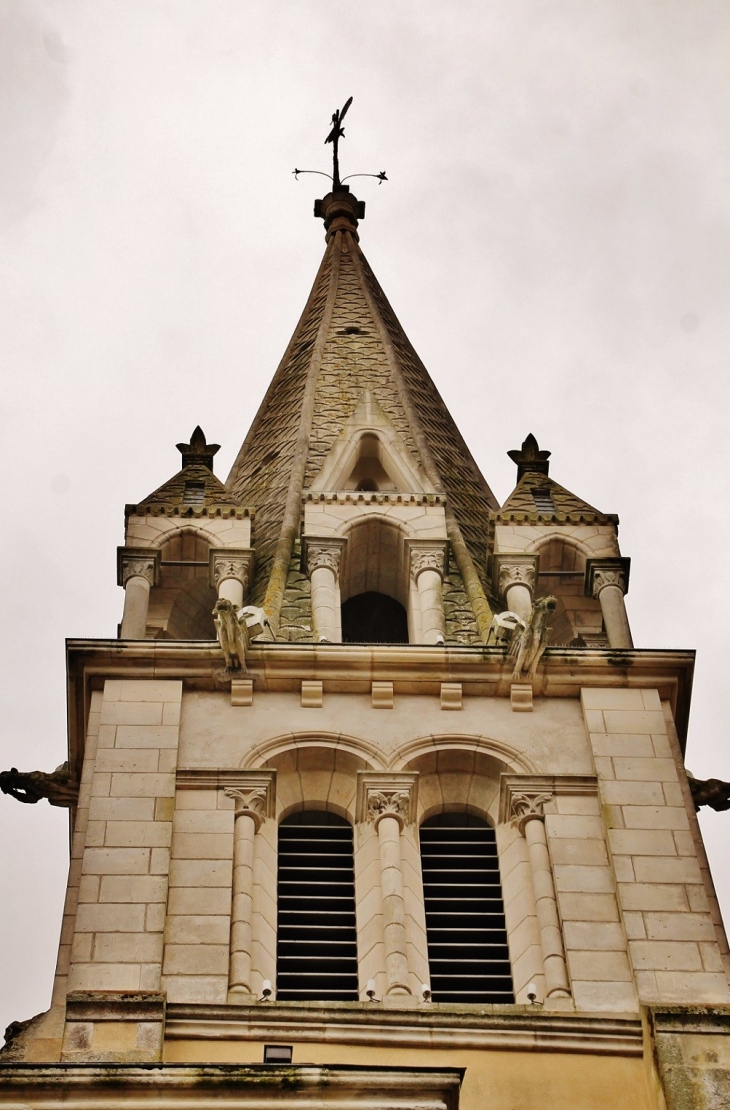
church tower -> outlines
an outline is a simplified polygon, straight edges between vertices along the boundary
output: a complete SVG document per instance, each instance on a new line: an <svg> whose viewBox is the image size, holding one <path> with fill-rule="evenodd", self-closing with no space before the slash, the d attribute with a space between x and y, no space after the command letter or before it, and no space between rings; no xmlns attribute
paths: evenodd
<svg viewBox="0 0 730 1110"><path fill-rule="evenodd" d="M151 1109L297 1107L522 1110L527 1107L657 1110L726 1106L730 1097L730 998L728 949L683 762L695 654L634 648L626 612L630 560L618 548L618 518L588 505L549 472L549 454L530 436L513 452L517 486L500 508L365 259L358 240L364 207L335 172L333 190L314 207L325 228L326 249L302 316L225 484L213 471L217 447L195 428L174 477L126 509L125 543L117 555L124 610L118 639L69 641L69 765L53 774L5 772L2 789L70 806L72 855L52 1006L14 1029L0 1057L0 1103L36 1110L77 1103L106 1110L128 1100Z"/></svg>

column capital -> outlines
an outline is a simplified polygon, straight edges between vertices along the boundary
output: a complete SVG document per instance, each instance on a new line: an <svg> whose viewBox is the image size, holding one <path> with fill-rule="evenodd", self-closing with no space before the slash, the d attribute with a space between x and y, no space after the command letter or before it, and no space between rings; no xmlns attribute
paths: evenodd
<svg viewBox="0 0 730 1110"><path fill-rule="evenodd" d="M606 586L618 586L624 595L628 592L630 565L630 558L620 557L607 557L587 560L585 575L585 595L597 598Z"/></svg>
<svg viewBox="0 0 730 1110"><path fill-rule="evenodd" d="M589 796L596 797L598 792L598 781L596 775L579 775L501 774L499 823L516 823L522 833L528 820L532 818L544 819L545 805L557 796Z"/></svg>
<svg viewBox="0 0 730 1110"><path fill-rule="evenodd" d="M534 588L539 562L539 553L508 553L495 553L492 560L492 580L499 596L504 597L508 589L515 585L525 585L531 592Z"/></svg>
<svg viewBox="0 0 730 1110"><path fill-rule="evenodd" d="M410 577L415 583L423 570L432 570L437 572L443 582L448 568L448 539L406 539L406 544Z"/></svg>
<svg viewBox="0 0 730 1110"><path fill-rule="evenodd" d="M257 832L266 817L274 817L275 793L275 771L252 771L229 777L223 791L225 796L234 800L236 818L243 815L251 817Z"/></svg>
<svg viewBox="0 0 730 1110"><path fill-rule="evenodd" d="M250 548L224 548L210 547L209 552L209 584L217 589L221 583L227 579L234 579L242 585L245 595L252 577L254 565L254 550Z"/></svg>
<svg viewBox="0 0 730 1110"><path fill-rule="evenodd" d="M373 822L376 828L382 818L387 816L396 818L401 829L406 825L415 823L418 782L418 773L372 772L358 772L357 781L356 821L360 823Z"/></svg>
<svg viewBox="0 0 730 1110"><path fill-rule="evenodd" d="M347 543L345 538L336 536L324 537L305 535L302 540L302 567L310 578L314 570L326 568L331 570L336 579L338 580L343 556Z"/></svg>
<svg viewBox="0 0 730 1110"><path fill-rule="evenodd" d="M151 587L159 583L160 549L117 547L117 575L118 585L125 587L128 580L133 577L145 578Z"/></svg>

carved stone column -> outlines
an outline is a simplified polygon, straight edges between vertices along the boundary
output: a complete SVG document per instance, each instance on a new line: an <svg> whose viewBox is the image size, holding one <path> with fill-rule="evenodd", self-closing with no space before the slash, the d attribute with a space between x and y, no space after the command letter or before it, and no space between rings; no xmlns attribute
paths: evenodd
<svg viewBox="0 0 730 1110"><path fill-rule="evenodd" d="M253 570L254 552L251 548L241 549L209 548L209 584L217 590L218 597L230 600L238 610L243 606L244 599L247 594Z"/></svg>
<svg viewBox="0 0 730 1110"><path fill-rule="evenodd" d="M508 610L517 614L527 623L532 613L533 594L538 566L538 554L509 554L495 554L493 564L493 572L499 596L504 596Z"/></svg>
<svg viewBox="0 0 730 1110"><path fill-rule="evenodd" d="M373 822L378 834L380 855L384 934L386 995L412 995L409 980L400 844L400 831L415 819L417 779L414 774L388 774L364 773L358 776L358 819Z"/></svg>
<svg viewBox="0 0 730 1110"><path fill-rule="evenodd" d="M233 875L228 998L229 1002L241 1000L241 995L251 995L252 946L255 836L265 818L273 815L273 778L270 772L261 774L252 772L242 775L240 784L224 787L225 796L235 799L235 813L233 859Z"/></svg>
<svg viewBox="0 0 730 1110"><path fill-rule="evenodd" d="M445 619L443 603L443 581L446 571L447 542L438 540L410 540L408 544L411 576L417 587L421 620L421 637L424 644L445 644Z"/></svg>
<svg viewBox="0 0 730 1110"><path fill-rule="evenodd" d="M304 556L306 571L311 581L311 598L314 641L319 642L341 643L342 639L339 578L341 562L346 540L334 537L322 539L304 536Z"/></svg>
<svg viewBox="0 0 730 1110"><path fill-rule="evenodd" d="M527 841L543 960L547 998L569 997L570 993L562 934L558 915L555 889L544 824L544 804L551 799L551 794L513 793L511 800L510 814L513 822Z"/></svg>
<svg viewBox="0 0 730 1110"><path fill-rule="evenodd" d="M610 558L587 560L585 594L599 599L609 646L616 649L633 649L633 643L624 601L624 597L628 590L630 562L629 558L616 557Z"/></svg>
<svg viewBox="0 0 730 1110"><path fill-rule="evenodd" d="M146 549L118 548L118 584L125 588L124 608L120 635L122 639L144 639L146 634L150 588L158 583L160 555L159 551Z"/></svg>

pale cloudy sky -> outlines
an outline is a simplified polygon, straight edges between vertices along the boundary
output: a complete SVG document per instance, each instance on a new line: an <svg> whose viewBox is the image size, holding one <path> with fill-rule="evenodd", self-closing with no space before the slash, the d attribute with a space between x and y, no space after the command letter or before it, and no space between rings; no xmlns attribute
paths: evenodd
<svg viewBox="0 0 730 1110"><path fill-rule="evenodd" d="M323 249L322 225L310 215L324 179L291 177L293 166L327 169L324 139L330 112L354 94L342 155L344 172L388 170L389 184L357 183L368 208L361 244L500 501L512 490L515 466L504 455L531 431L553 452L552 476L601 509L620 513L622 550L633 558L629 606L636 646L699 649L687 763L696 775L730 777L726 692L730 552L727 309L730 280L730 13L725 0L392 0L353 4L308 0L0 0L0 329L3 364L4 506L0 562L2 767L52 769L66 755L64 637L114 637L123 601L115 580L115 547L123 540L123 509L175 473L176 447L198 422L222 448L216 470L224 479L301 311ZM0 1027L47 1007L68 861L66 813L0 797L3 911L0 920ZM730 916L729 813L701 819L726 913Z"/></svg>

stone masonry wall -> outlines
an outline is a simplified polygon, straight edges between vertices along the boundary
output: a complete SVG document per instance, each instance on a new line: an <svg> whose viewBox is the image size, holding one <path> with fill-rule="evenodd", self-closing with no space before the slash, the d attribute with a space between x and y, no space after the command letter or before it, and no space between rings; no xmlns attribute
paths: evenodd
<svg viewBox="0 0 730 1110"><path fill-rule="evenodd" d="M97 751L91 780L87 828L75 844L76 864L80 871L74 941L70 957L68 990L159 990L162 958L182 686L181 680L107 680L101 706Z"/></svg>
<svg viewBox="0 0 730 1110"><path fill-rule="evenodd" d="M657 690L582 689L582 704L598 775L609 846L618 885L618 901L640 999L644 1002L730 1003L730 993L675 764Z"/></svg>

